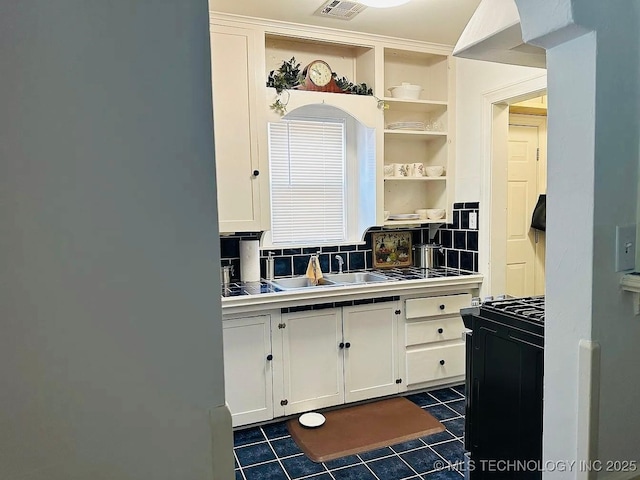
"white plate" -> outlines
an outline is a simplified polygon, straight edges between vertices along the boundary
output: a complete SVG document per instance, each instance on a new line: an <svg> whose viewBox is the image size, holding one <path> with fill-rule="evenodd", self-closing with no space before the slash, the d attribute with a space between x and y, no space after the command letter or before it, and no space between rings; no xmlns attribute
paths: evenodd
<svg viewBox="0 0 640 480"><path fill-rule="evenodd" d="M396 215L391 215L387 218L390 220L412 220L419 219L420 216L417 214L394 214Z"/></svg>
<svg viewBox="0 0 640 480"><path fill-rule="evenodd" d="M313 412L309 412L304 414L299 417L299 423L305 427L310 428L317 428L325 423L325 418L322 414Z"/></svg>

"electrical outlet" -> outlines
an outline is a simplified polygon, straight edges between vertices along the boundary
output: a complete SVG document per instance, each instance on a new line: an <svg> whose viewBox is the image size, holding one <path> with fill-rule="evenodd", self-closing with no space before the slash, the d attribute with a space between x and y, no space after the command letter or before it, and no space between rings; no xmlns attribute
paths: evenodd
<svg viewBox="0 0 640 480"><path fill-rule="evenodd" d="M636 229L635 225L629 225L625 226L616 226L616 240L615 263L615 271L618 272L628 270L632 270L635 268L636 246Z"/></svg>
<svg viewBox="0 0 640 480"><path fill-rule="evenodd" d="M476 229L478 228L477 223L477 213L475 212L470 212L469 215L469 228L472 229Z"/></svg>

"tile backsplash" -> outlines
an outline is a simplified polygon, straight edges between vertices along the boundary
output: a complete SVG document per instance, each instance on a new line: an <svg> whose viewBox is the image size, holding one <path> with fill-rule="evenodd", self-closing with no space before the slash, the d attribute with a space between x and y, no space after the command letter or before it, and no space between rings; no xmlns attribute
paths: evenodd
<svg viewBox="0 0 640 480"><path fill-rule="evenodd" d="M373 227L365 234L363 243L345 245L282 249L261 249L261 277L265 277L267 252L274 252L276 277L305 274L310 256L318 252L322 272L338 272L338 261L335 255L340 255L344 260L343 270L357 270L373 268L372 249L372 232L381 231L382 227ZM445 254L445 266L473 271L478 271L478 229L469 229L469 213L474 212L478 215L479 205L477 201L470 203L454 203L452 223L444 225L437 230L431 243L442 244ZM221 265L234 265L233 280L239 279L240 271L239 244L241 239L252 239L259 238L261 234L254 232L240 232L233 235L220 237L221 257ZM431 232L428 226L406 230L412 232L412 244L430 243Z"/></svg>

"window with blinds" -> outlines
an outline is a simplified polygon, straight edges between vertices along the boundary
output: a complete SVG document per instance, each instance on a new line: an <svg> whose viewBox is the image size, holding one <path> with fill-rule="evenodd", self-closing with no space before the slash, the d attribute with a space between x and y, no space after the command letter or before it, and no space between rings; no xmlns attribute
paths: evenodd
<svg viewBox="0 0 640 480"><path fill-rule="evenodd" d="M291 120L269 124L269 149L270 169L272 241L274 245L294 245L336 243L346 241L346 232L345 125L344 121Z"/></svg>

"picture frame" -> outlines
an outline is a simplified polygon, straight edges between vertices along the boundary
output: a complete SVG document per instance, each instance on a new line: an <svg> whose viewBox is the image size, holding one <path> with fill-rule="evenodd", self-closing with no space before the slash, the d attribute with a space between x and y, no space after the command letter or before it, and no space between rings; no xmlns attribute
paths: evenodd
<svg viewBox="0 0 640 480"><path fill-rule="evenodd" d="M373 253L373 267L382 269L387 268L398 268L412 266L412 237L411 232L383 231L381 232L376 232L372 234Z"/></svg>

